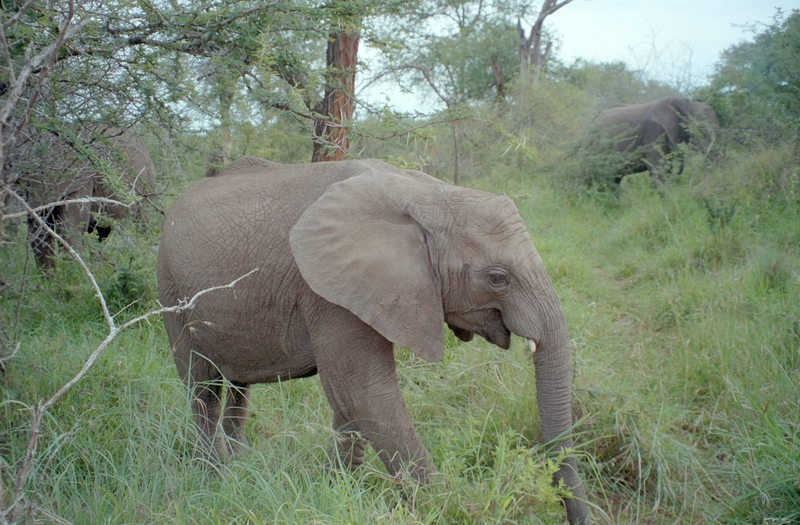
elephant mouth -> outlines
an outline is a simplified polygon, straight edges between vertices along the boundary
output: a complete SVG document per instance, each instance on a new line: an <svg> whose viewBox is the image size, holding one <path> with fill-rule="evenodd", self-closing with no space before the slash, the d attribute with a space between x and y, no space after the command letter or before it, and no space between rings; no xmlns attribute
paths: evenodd
<svg viewBox="0 0 800 525"><path fill-rule="evenodd" d="M501 311L495 310L498 320L487 325L487 333L483 337L491 343L505 350L509 349L511 332L506 326L502 319Z"/></svg>
<svg viewBox="0 0 800 525"><path fill-rule="evenodd" d="M457 314L447 315L445 320L448 326L459 339L466 342L471 341L474 334L478 334L491 343L503 349L508 349L510 345L510 339L511 333L504 323L501 312L497 309L480 310Z"/></svg>

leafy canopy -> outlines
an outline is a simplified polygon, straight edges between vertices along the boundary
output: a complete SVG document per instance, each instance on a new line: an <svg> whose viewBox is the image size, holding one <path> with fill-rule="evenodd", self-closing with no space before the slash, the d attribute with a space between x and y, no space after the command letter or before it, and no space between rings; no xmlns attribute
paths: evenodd
<svg viewBox="0 0 800 525"><path fill-rule="evenodd" d="M755 34L753 40L734 45L724 51L707 94L717 110L723 125L740 128L750 127L763 131L771 130L783 137L788 132L796 139L800 124L800 10L794 9L788 16L778 9L771 24L750 27Z"/></svg>

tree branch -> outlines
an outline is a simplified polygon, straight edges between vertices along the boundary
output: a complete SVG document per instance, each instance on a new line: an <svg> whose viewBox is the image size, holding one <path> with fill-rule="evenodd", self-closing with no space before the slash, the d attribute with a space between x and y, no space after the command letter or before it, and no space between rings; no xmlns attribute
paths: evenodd
<svg viewBox="0 0 800 525"><path fill-rule="evenodd" d="M80 204L94 204L92 203L120 206L130 209L133 204L127 204L120 201L108 198L98 197L87 197L83 198L59 200L39 206L35 208L29 208L25 211L1 215L0 220L9 219L14 219L29 216L55 207L67 205ZM8 194L12 193L9 189ZM18 198L22 198L20 195Z"/></svg>

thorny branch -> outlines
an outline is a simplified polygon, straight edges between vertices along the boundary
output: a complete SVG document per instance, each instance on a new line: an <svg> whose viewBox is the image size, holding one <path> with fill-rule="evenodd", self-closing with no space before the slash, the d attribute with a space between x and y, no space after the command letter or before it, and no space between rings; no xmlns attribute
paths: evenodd
<svg viewBox="0 0 800 525"><path fill-rule="evenodd" d="M430 71L426 68L413 64L404 64L396 68L399 70L414 70L420 73L435 93L446 105L449 108L454 105L458 105L458 101L454 101L441 92L441 91L433 79Z"/></svg>

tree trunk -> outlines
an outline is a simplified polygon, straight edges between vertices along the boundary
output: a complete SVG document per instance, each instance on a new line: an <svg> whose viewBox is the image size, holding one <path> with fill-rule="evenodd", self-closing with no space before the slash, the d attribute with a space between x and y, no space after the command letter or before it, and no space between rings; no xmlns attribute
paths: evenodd
<svg viewBox="0 0 800 525"><path fill-rule="evenodd" d="M519 50L520 73L520 77L524 78L527 73L530 63L530 53L531 51L529 42L529 38L525 36L525 31L521 24L521 20L518 19Z"/></svg>
<svg viewBox="0 0 800 525"><path fill-rule="evenodd" d="M460 147L458 129L458 121L453 119L452 124L454 147L454 185L457 186L459 185L460 173Z"/></svg>
<svg viewBox="0 0 800 525"><path fill-rule="evenodd" d="M214 143L212 151L206 156L206 176L210 177L218 175L221 170L230 162L230 157L232 149L232 130L231 111L234 97L233 86L223 87L218 96L220 107L220 125L218 129L218 135L214 137Z"/></svg>
<svg viewBox="0 0 800 525"><path fill-rule="evenodd" d="M540 59L534 64L534 70L533 83L535 84L537 81L542 68L547 62L552 48L552 41L548 41L544 53L539 55Z"/></svg>
<svg viewBox="0 0 800 525"><path fill-rule="evenodd" d="M498 104L503 104L505 101L505 81L499 61L495 58L493 58L491 64L495 77L496 99Z"/></svg>
<svg viewBox="0 0 800 525"><path fill-rule="evenodd" d="M328 43L327 52L328 79L323 100L317 112L324 116L315 123L312 162L335 161L346 159L349 147L347 123L352 119L354 111L354 91L358 48L360 36L359 29L361 21L349 20L341 30L331 35Z"/></svg>
<svg viewBox="0 0 800 525"><path fill-rule="evenodd" d="M573 0L552 0L545 0L536 21L531 28L530 34L526 37L523 26L518 18L519 49L520 65L520 75L524 78L532 66L534 68L532 81L535 83L538 77L539 73L549 57L552 45L552 42L547 42L544 53L542 47L541 39L543 31L543 25L546 17L554 13L562 7L573 1Z"/></svg>

